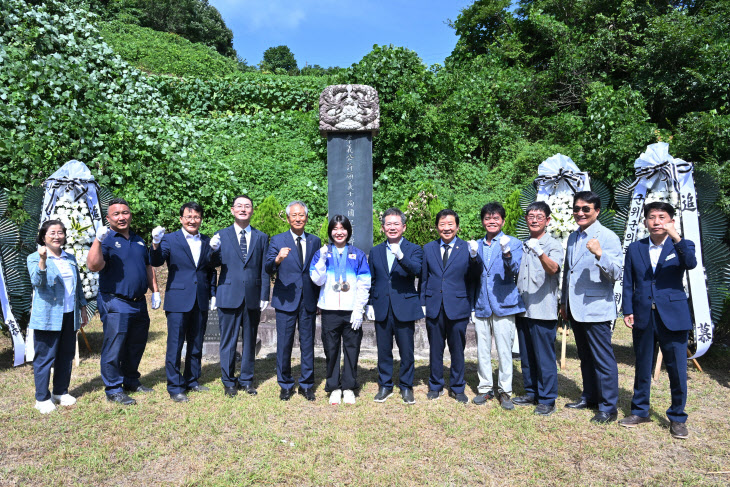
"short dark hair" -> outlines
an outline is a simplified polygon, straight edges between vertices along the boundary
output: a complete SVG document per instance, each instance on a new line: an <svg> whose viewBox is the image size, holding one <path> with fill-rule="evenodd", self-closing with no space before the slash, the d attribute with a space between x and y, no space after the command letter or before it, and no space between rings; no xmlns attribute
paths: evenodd
<svg viewBox="0 0 730 487"><path fill-rule="evenodd" d="M579 199L589 204L593 204L596 210L601 210L601 202L600 198L598 194L592 191L581 191L575 193L573 201L573 205L575 205Z"/></svg>
<svg viewBox="0 0 730 487"><path fill-rule="evenodd" d="M491 202L484 205L481 210L480 215L480 220L483 220L486 215L499 214L503 220L506 218L506 212L504 208L500 203L496 202Z"/></svg>
<svg viewBox="0 0 730 487"><path fill-rule="evenodd" d="M437 213L435 222L437 227L440 220L440 219L444 218L448 216L454 216L457 227L459 224L459 217L457 213L453 210L449 209L443 209Z"/></svg>
<svg viewBox="0 0 730 487"><path fill-rule="evenodd" d="M525 215L529 214L530 211L542 211L547 219L551 214L551 210L549 204L544 201L535 201L528 206L525 212Z"/></svg>
<svg viewBox="0 0 730 487"><path fill-rule="evenodd" d="M180 216L182 217L186 208L196 212L200 214L201 218L204 217L204 212L203 208L200 204L191 201L184 204L182 206L180 210Z"/></svg>
<svg viewBox="0 0 730 487"><path fill-rule="evenodd" d="M347 241L349 241L352 235L352 226L350 220L345 216L340 214L336 214L330 221L328 225L328 238L332 241L331 235L333 231L337 224L341 224L347 233Z"/></svg>
<svg viewBox="0 0 730 487"><path fill-rule="evenodd" d="M130 206L126 200L120 197L114 197L116 198L112 198L109 202L108 207L110 207L117 204L124 205L131 209Z"/></svg>
<svg viewBox="0 0 730 487"><path fill-rule="evenodd" d="M64 224L59 220L46 220L41 226L37 238L37 244L42 246L46 246L45 237L49 228L54 225L58 225L62 227L64 235L64 240L62 245L66 245L66 234L67 232Z"/></svg>
<svg viewBox="0 0 730 487"><path fill-rule="evenodd" d="M239 195L234 198L231 206L234 206L237 200L238 199L243 198L248 199L251 203L252 207L253 205L253 200L248 195L242 194L244 195Z"/></svg>
<svg viewBox="0 0 730 487"><path fill-rule="evenodd" d="M386 217L391 216L397 216L400 218L403 225L406 225L406 220L407 220L406 216L403 211L398 208L393 207L386 210L381 218L381 225L383 225Z"/></svg>
<svg viewBox="0 0 730 487"><path fill-rule="evenodd" d="M644 217L647 219L651 211L663 211L667 213L671 217L669 218L674 218L675 213L675 209L671 204L664 202L659 201L655 201L644 205Z"/></svg>

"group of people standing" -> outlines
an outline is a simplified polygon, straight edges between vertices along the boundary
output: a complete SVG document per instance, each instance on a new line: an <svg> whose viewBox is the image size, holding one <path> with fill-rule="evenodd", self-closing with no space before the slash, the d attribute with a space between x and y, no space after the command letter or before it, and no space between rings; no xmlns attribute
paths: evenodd
<svg viewBox="0 0 730 487"><path fill-rule="evenodd" d="M459 239L459 216L451 209L440 210L435 222L439 238L422 247L403 238L408 219L397 207L386 210L381 221L386 240L372 248L369 255L349 244L353 229L347 217L337 214L328 222L328 243L304 231L309 214L305 202L292 201L285 210L290 229L272 237L250 226L254 202L247 196L236 197L231 208L234 223L209 237L198 232L205 213L198 203L186 203L180 210L181 230L167 234L162 226L153 229L150 249L130 228L132 212L124 199L110 201L107 227L98 232L87 259L88 269L100 272L98 302L104 333L100 369L108 400L128 406L136 402L127 393L152 391L141 383L138 369L150 327L144 293L153 290L152 308L159 307L160 300L153 268L167 263L168 274L164 304L168 330L166 359L167 389L173 402L188 402L188 393L210 390L200 383L203 336L209 311L217 311L220 325L220 367L225 396L257 395L254 378L256 343L260 315L270 304L276 311L277 378L283 402L297 393L314 402L314 350L317 308L321 313L321 334L326 360L325 390L331 404L355 404L360 388L356 373L364 316L374 321L378 352L378 390L373 400L384 403L394 392L393 339L400 354L399 390L403 403L414 404L414 322L425 317L430 349L427 400L436 400L445 393L443 357L447 343L451 354L448 396L468 404L464 371L467 324L475 323L479 382L472 404L481 405L496 399L504 409L532 405L536 415L549 416L557 409L558 381L555 347L558 312L573 325L584 387L579 400L565 405L570 409L596 409L592 423L608 423L617 420L618 371L611 343L611 326L616 317L613 283L624 274L623 322L632 329L636 359L636 374L631 414L618 423L629 428L648 421L652 356L656 341L664 353L673 400L668 412L672 437L686 438L686 356L688 332L692 324L681 276L696 265L693 242L682 239L675 228L673 206L655 202L645 206L645 224L651 236L630 245L624 261L618 236L598 222L602 202L594 192L575 193L573 213L578 229L568 238L567 249L547 231L552 211L546 202L533 202L524 214L531 236L524 242L503 233L506 211L499 203L486 203L479 213L486 235L477 242ZM36 408L45 413L76 401L68 394L74 330L86 322L75 259L62 251L66 231L60 221L44 222L38 236L39 250L27 259L35 294L31 325L36 331ZM513 346L518 338L525 395L513 397ZM300 377L292 378L291 357L297 328L301 355ZM491 355L493 338L498 356L498 382L494 385ZM235 367L239 332L242 339L240 372ZM52 394L48 391L50 364L56 362ZM184 370L180 353L187 342Z"/></svg>

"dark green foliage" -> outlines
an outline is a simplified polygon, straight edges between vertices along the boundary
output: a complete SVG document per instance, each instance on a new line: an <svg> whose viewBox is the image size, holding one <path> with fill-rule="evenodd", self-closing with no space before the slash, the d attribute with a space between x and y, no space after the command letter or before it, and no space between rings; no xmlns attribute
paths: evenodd
<svg viewBox="0 0 730 487"><path fill-rule="evenodd" d="M420 191L401 208L407 216L406 230L404 233L404 237L412 242L422 246L438 237L435 219L437 214L443 207L437 196L428 189L425 189Z"/></svg>
<svg viewBox="0 0 730 487"><path fill-rule="evenodd" d="M240 69L237 60L222 55L206 45L193 43L177 34L153 30L149 28L114 21L99 23L100 34L108 45L125 61L141 70L152 73L203 78L211 78L238 73Z"/></svg>
<svg viewBox="0 0 730 487"><path fill-rule="evenodd" d="M297 63L293 54L289 48L283 45L268 48L263 54L262 69L272 72L276 72L278 70L282 70L291 75L298 74L298 70Z"/></svg>

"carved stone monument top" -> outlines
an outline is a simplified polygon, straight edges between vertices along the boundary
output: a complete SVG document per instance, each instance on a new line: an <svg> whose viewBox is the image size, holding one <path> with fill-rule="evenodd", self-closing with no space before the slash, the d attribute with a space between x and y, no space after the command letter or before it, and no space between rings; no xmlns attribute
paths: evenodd
<svg viewBox="0 0 730 487"><path fill-rule="evenodd" d="M333 85L327 87L320 96L320 118L319 129L322 137L332 132L370 132L376 136L379 130L379 98L376 90L371 86L355 84Z"/></svg>

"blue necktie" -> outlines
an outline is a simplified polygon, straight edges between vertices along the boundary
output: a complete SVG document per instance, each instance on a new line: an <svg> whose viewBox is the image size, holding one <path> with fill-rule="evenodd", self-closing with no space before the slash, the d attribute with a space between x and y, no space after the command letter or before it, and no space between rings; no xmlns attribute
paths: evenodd
<svg viewBox="0 0 730 487"><path fill-rule="evenodd" d="M444 250L445 248L442 258L443 266L445 267L447 264L449 257L450 244L444 244Z"/></svg>
<svg viewBox="0 0 730 487"><path fill-rule="evenodd" d="M246 231L242 231L240 235L240 247L242 251L244 263L246 261L247 255L247 244L245 236Z"/></svg>

